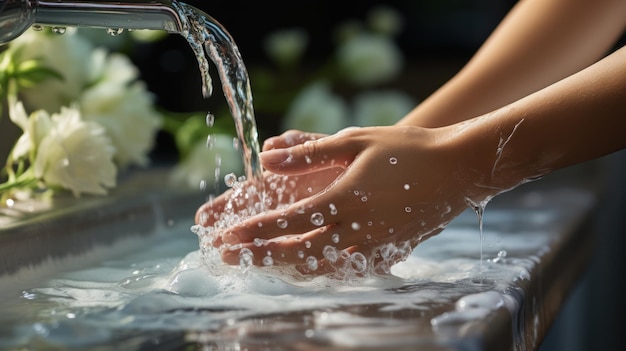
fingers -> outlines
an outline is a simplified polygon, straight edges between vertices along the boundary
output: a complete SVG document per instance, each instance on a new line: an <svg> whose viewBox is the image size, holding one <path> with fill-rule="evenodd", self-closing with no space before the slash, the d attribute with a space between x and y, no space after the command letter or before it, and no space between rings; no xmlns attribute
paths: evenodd
<svg viewBox="0 0 626 351"><path fill-rule="evenodd" d="M356 246L345 247L334 240L337 234L330 228L323 227L302 235L295 235L266 241L257 239L254 242L227 247L222 253L222 258L225 263L235 265L245 263L260 266L281 265L285 264L294 266L303 274L323 274L345 269L349 266L354 271L364 271L367 259L359 259L363 254L355 258L350 256L356 251ZM361 261L361 268L358 267Z"/></svg>
<svg viewBox="0 0 626 351"><path fill-rule="evenodd" d="M290 130L285 132L279 136L272 137L265 140L263 144L263 151L272 150L270 149L288 148L296 145L301 144L307 141L315 140L328 136L325 134L315 133L311 133L303 132L295 130Z"/></svg>
<svg viewBox="0 0 626 351"><path fill-rule="evenodd" d="M347 138L341 138L336 135L313 140L307 140L302 143L286 148L273 148L263 152L260 154L261 162L266 169L273 172L287 175L309 173L314 171L336 167L347 167L354 159L358 153L358 147Z"/></svg>
<svg viewBox="0 0 626 351"><path fill-rule="evenodd" d="M229 194L223 194L218 200L211 198L205 203L198 208L195 215L195 223L204 226L212 226L219 218L219 214L224 211L225 201Z"/></svg>

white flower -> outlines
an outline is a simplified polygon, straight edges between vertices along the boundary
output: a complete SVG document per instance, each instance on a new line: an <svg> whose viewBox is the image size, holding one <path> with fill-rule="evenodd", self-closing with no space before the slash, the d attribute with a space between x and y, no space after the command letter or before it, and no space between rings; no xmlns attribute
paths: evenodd
<svg viewBox="0 0 626 351"><path fill-rule="evenodd" d="M49 186L60 186L71 191L76 197L82 193L97 194L106 194L107 188L115 187L117 170L112 159L115 150L102 127L95 123L81 120L80 113L76 108L70 108L62 107L59 114L54 114L50 118L46 112L40 112L39 119L50 119L50 129L37 148L37 153L33 167L35 176L43 181Z"/></svg>
<svg viewBox="0 0 626 351"><path fill-rule="evenodd" d="M51 128L51 122L46 112L42 110L36 111L29 117L25 110L22 102L17 100L13 95L8 98L9 106L8 105L10 119L23 130L23 134L18 139L12 151L12 156L14 160L24 157L27 157L31 150L36 150L41 141Z"/></svg>
<svg viewBox="0 0 626 351"><path fill-rule="evenodd" d="M328 84L323 82L317 82L307 87L294 99L289 108L283 121L283 127L285 130L290 129L297 129L309 132L332 134L348 126L348 108L345 102L340 96L333 94Z"/></svg>
<svg viewBox="0 0 626 351"><path fill-rule="evenodd" d="M185 185L193 189L199 189L202 185L209 186L220 185L218 182L227 174L231 173L240 174L243 169L243 159L241 153L235 149L232 136L221 134L211 135L213 145L209 148L204 142L197 143L188 156L175 167L172 172L172 178L174 182Z"/></svg>
<svg viewBox="0 0 626 351"><path fill-rule="evenodd" d="M88 84L92 68L90 58L93 48L90 42L78 35L75 28L69 28L65 34L61 35L30 29L9 44L11 50L20 51L19 59L23 61L34 59L42 59L44 65L57 71L63 76L64 80L48 79L31 87L23 89L19 92L27 105L32 106L36 109L42 109L52 112L58 112L61 106L67 106L74 102Z"/></svg>
<svg viewBox="0 0 626 351"><path fill-rule="evenodd" d="M292 64L298 61L301 57L308 43L308 37L306 32L302 29L296 28L297 29L282 30L272 33L265 39L264 46L265 50L269 57L280 64Z"/></svg>
<svg viewBox="0 0 626 351"><path fill-rule="evenodd" d="M154 107L152 97L147 91L142 82L136 82L123 90L118 84L99 84L85 91L80 101L83 118L88 121L94 121L103 126L106 130L116 148L115 161L122 169L132 165L146 166L149 161L147 155L154 145L155 135L162 123L162 116Z"/></svg>
<svg viewBox="0 0 626 351"><path fill-rule="evenodd" d="M120 84L124 89L123 85L136 81L139 76L139 70L130 60L127 56L117 53L112 53L104 49L94 49L90 57L91 63L91 70L89 78L89 81L98 84Z"/></svg>
<svg viewBox="0 0 626 351"><path fill-rule="evenodd" d="M154 107L154 97L146 88L143 82L135 80L139 73L126 56L115 54L105 57L103 51L97 51L93 54L99 83L85 90L79 100L83 119L96 122L105 128L116 149L115 160L121 169L133 165L146 166L149 161L147 155L154 145L155 135L161 126L163 117Z"/></svg>
<svg viewBox="0 0 626 351"><path fill-rule="evenodd" d="M364 92L357 96L354 101L354 111L355 125L362 126L391 125L394 124L414 108L416 104L412 97L399 91L382 91L380 92Z"/></svg>
<svg viewBox="0 0 626 351"><path fill-rule="evenodd" d="M403 62L403 57L397 46L387 37L368 34L360 34L342 43L338 49L337 54L338 64L343 73L352 83L364 86L382 83L388 81L394 77L401 71Z"/></svg>

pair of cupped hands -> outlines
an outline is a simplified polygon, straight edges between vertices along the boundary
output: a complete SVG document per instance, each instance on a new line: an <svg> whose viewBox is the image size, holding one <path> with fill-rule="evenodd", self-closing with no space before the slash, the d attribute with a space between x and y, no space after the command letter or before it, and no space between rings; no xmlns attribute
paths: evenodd
<svg viewBox="0 0 626 351"><path fill-rule="evenodd" d="M293 266L302 273L311 275L324 274L338 269L336 262L330 262L327 249L332 248L334 261L337 256L350 259L357 252L368 261L363 263L371 270L382 267L382 273L387 273L390 266L406 258L410 251L422 241L442 231L449 222L467 208L467 189L471 180L464 176L464 153L452 143L445 128L429 129L410 126L389 126L348 128L332 135L316 134L292 130L266 140L259 156L264 169L264 186L271 205L263 211L219 232L213 240L213 246L220 249L222 259L226 264L240 265L240 251L245 250L253 254L252 263L261 266L268 255L272 257L272 264ZM242 210L238 206L249 206L246 202L229 201L233 188L199 207L196 216L196 223L206 227L213 225L228 205L230 211ZM292 185L273 192L277 179L287 180ZM276 207L287 198L291 199L288 206ZM311 256L315 264L311 265Z"/></svg>

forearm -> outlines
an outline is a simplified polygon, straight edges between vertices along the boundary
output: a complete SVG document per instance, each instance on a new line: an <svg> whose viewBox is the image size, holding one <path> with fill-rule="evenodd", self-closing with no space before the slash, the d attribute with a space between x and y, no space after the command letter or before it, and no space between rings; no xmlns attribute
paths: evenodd
<svg viewBox="0 0 626 351"><path fill-rule="evenodd" d="M626 147L626 46L586 69L559 82L493 112L452 127L454 137L448 139L461 150L466 150L468 163L465 168L473 170L472 174L467 174L474 184L475 196L481 197L514 187L528 179L534 178L555 170L605 155Z"/></svg>
<svg viewBox="0 0 626 351"><path fill-rule="evenodd" d="M452 79L398 123L428 127L443 126L487 113L521 98L572 74L596 61L609 50L623 31L626 24L626 0L522 0L512 10L465 67Z"/></svg>

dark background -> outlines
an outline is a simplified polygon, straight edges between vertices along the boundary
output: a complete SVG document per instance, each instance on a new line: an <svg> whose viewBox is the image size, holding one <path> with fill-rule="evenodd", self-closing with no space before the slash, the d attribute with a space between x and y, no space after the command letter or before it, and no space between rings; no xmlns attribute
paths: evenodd
<svg viewBox="0 0 626 351"><path fill-rule="evenodd" d="M624 183L626 176L626 153L622 152L600 159L605 175L601 181L609 193L602 200L593 226L597 241L594 258L579 285L572 293L553 328L541 347L542 351L561 350L612 350L623 349L624 286L622 281L625 276L623 260L625 222L623 210L626 206ZM405 18L405 28L397 39L406 59L405 71L396 83L421 101L456 73L478 48L516 1L505 0L434 0L430 1L387 1L383 4L396 8ZM333 51L332 34L337 24L348 19L362 19L371 7L382 3L374 1L358 1L356 7L334 1L288 2L256 1L244 3L235 1L209 2L202 0L188 0L188 4L195 6L209 14L226 28L235 40L246 64L250 68L268 63L262 49L263 38L273 30L299 27L308 31L310 41L306 56L308 61L313 63L328 56ZM159 43L135 47L133 58L142 71L142 77L157 96L159 105L173 111L193 111L212 110L214 104L224 101L214 79L216 91L211 99L202 99L200 91L201 84L197 64L186 41L177 36L169 36ZM276 116L256 115L261 139L280 132ZM160 160L175 157L170 139L165 135L161 135L153 157Z"/></svg>
<svg viewBox="0 0 626 351"><path fill-rule="evenodd" d="M460 1L456 0L428 1L360 1L357 6L337 6L337 2L329 1L276 3L265 1L242 4L238 2L207 2L199 0L191 0L185 2L202 10L222 24L235 40L249 72L253 72L256 66L270 64L263 50L263 41L269 33L279 29L303 28L308 34L309 42L305 56L305 63L315 68L330 56L335 48L333 33L339 24L349 19L364 20L372 7L382 4L397 9L404 17L404 26L396 40L405 57L405 69L396 83L419 101L425 98L460 69L494 28L512 5L514 1L480 0ZM173 35L157 43L134 48L133 57L144 74L143 78L159 98L159 105L173 111L187 111L210 110L224 101L214 69L213 74L215 91L211 99L203 99L200 92L201 83L197 64L188 44L182 37ZM259 115L257 110L257 122L262 139L281 132L277 122L282 116Z"/></svg>

